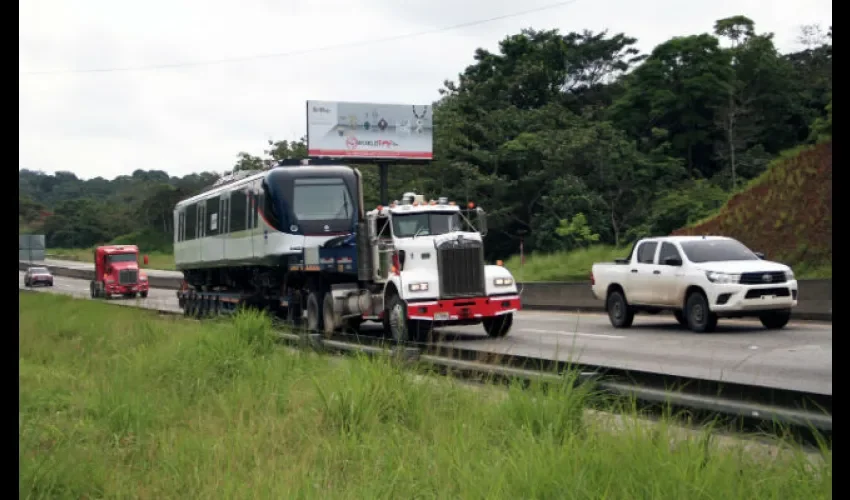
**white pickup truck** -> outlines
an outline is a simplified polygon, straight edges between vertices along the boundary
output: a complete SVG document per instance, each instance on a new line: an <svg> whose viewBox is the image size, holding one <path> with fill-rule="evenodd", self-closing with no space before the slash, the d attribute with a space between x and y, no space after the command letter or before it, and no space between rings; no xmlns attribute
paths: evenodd
<svg viewBox="0 0 850 500"><path fill-rule="evenodd" d="M713 331L719 317L736 317L757 316L767 329L781 329L789 322L791 310L798 302L798 285L790 266L764 260L764 255L752 251L735 239L717 236L678 236L641 239L635 244L628 259L619 259L613 263L597 263L592 266L591 280L593 295L600 300L605 300L610 321L615 328L626 328L631 326L636 312L655 314L663 310L671 310L680 324L700 333Z"/></svg>

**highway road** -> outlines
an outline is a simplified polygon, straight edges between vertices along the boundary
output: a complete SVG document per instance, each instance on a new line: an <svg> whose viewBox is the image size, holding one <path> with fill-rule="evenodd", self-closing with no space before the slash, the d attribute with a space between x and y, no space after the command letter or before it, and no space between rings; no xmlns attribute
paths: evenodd
<svg viewBox="0 0 850 500"><path fill-rule="evenodd" d="M540 358L566 360L604 366L806 391L827 394L832 393L832 324L794 321L781 331L766 331L758 321L740 320L721 320L716 332L709 334L695 334L679 326L671 316L636 316L633 328L618 331L609 325L607 316L601 314L522 311L515 318L513 329L508 337L501 339L488 339L480 326L444 329L446 344L486 352L513 354ZM148 299L114 299L115 303L167 310L179 311L174 290L151 289ZM88 281L56 276L54 288L36 288L41 292L59 293L88 298ZM23 272L19 272L19 288L24 288Z"/></svg>

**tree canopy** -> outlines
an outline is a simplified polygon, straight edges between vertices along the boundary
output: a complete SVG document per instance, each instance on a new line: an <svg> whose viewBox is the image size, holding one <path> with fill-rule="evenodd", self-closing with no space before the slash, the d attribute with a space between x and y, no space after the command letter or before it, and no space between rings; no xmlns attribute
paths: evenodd
<svg viewBox="0 0 850 500"><path fill-rule="evenodd" d="M762 173L769 162L787 148L831 137L832 103L832 31L809 25L800 30L801 50L783 55L775 47L772 34L759 32L756 23L743 15L708 22L711 32L674 37L642 55L636 48L637 40L623 33L526 29L502 39L496 52L478 49L471 64L454 78L444 80L435 108L434 162L428 166L392 166L389 186L392 197L409 190L475 202L490 214L487 250L492 258L516 253L522 238L528 251L566 250L594 242L618 244L649 234L667 234L716 210L736 189ZM170 239L174 203L210 185L219 174L209 172L176 178L162 170L140 171L111 180L99 178L84 181L67 171L52 175L20 170L19 216L21 229L43 229L50 246L89 246L135 230L161 234L164 246ZM305 138L295 141L268 141L262 157L238 152L228 170L267 168L275 160L306 157ZM366 165L363 170L366 203L378 203L378 176L376 166Z"/></svg>

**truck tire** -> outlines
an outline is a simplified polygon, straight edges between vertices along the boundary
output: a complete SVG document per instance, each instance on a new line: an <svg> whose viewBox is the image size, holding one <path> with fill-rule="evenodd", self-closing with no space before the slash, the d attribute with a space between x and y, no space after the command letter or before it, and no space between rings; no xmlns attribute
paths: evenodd
<svg viewBox="0 0 850 500"><path fill-rule="evenodd" d="M336 323L333 299L333 295L329 293L324 294L322 309L322 331L325 336L328 337L332 336L335 330L335 323Z"/></svg>
<svg viewBox="0 0 850 500"><path fill-rule="evenodd" d="M673 313L674 316L677 321L681 326L688 327L687 321L684 312L681 310L674 310Z"/></svg>
<svg viewBox="0 0 850 500"><path fill-rule="evenodd" d="M634 318L634 310L628 304L621 290L615 290L610 293L606 302L606 307L611 324L616 328L627 328L632 325Z"/></svg>
<svg viewBox="0 0 850 500"><path fill-rule="evenodd" d="M144 292L140 292L140 294L139 294L141 298L147 298L148 296L148 291L142 291Z"/></svg>
<svg viewBox="0 0 850 500"><path fill-rule="evenodd" d="M324 295L320 292L312 291L308 294L307 301L307 322L306 327L309 332L320 332L323 328L323 312L322 307Z"/></svg>
<svg viewBox="0 0 850 500"><path fill-rule="evenodd" d="M791 310L779 310L775 311L769 311L761 314L759 318L764 327L768 329L775 330L781 329L786 326L790 319L791 314Z"/></svg>
<svg viewBox="0 0 850 500"><path fill-rule="evenodd" d="M397 294L393 294L388 301L385 313L390 335L396 342L405 343L418 340L420 336L420 326L418 321L409 320L406 303Z"/></svg>
<svg viewBox="0 0 850 500"><path fill-rule="evenodd" d="M496 338L505 337L509 332L512 326L513 318L513 313L509 313L503 315L490 318L485 318L482 322L485 331L489 337Z"/></svg>
<svg viewBox="0 0 850 500"><path fill-rule="evenodd" d="M717 323L717 315L710 310L706 296L701 292L692 292L688 297L686 301L685 314L689 328L696 333L707 333L715 330Z"/></svg>

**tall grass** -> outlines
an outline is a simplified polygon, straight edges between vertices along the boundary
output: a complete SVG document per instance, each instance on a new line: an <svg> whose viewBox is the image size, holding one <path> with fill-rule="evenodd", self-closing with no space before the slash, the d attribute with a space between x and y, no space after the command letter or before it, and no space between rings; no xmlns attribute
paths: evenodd
<svg viewBox="0 0 850 500"><path fill-rule="evenodd" d="M815 463L795 449L765 460L737 447L708 450L705 438L674 440L666 426L626 428L617 432L586 417L584 406L591 389L565 381L562 386L511 387L495 398L447 379L434 378L425 384L390 361L326 357L274 347L274 334L267 318L250 312L235 319L201 323L53 295L20 293L19 489L21 498L353 498L624 498L831 498L831 451Z"/></svg>

